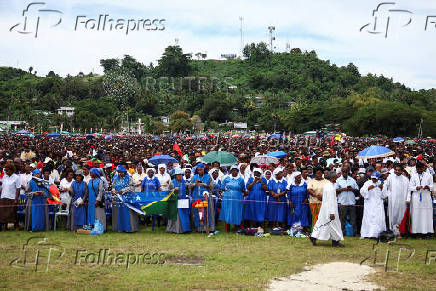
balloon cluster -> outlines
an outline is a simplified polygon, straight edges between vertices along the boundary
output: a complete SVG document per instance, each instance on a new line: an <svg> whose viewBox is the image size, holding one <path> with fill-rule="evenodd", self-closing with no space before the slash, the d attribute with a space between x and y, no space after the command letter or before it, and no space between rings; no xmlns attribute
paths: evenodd
<svg viewBox="0 0 436 291"><path fill-rule="evenodd" d="M105 74L103 81L103 87L105 94L113 100L117 105L121 107L125 107L129 102L129 98L133 97L138 91L138 86L137 81L134 76L127 71L122 69L111 71Z"/></svg>

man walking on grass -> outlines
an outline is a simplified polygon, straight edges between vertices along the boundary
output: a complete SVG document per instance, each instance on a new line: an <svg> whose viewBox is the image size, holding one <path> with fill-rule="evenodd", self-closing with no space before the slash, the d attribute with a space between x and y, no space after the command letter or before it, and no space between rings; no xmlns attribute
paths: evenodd
<svg viewBox="0 0 436 291"><path fill-rule="evenodd" d="M338 211L338 205L336 195L336 185L335 185L337 177L336 173L333 171L327 174L326 178L328 181L324 186L322 203L317 222L314 227L310 239L314 247L317 243L317 240L327 240L332 239L332 247L343 247L345 246L338 241L344 240L340 221Z"/></svg>

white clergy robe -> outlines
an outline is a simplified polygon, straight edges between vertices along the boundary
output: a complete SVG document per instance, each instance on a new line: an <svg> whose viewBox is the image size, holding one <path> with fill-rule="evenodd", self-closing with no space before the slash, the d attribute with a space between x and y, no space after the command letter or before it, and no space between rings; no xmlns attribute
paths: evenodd
<svg viewBox="0 0 436 291"><path fill-rule="evenodd" d="M364 211L361 228L361 237L365 238L378 238L380 233L383 231L386 231L386 227L384 207L383 199L386 198L386 193L379 188L382 182L378 181L374 183L372 180L367 180L364 184L360 191L361 194L364 199ZM376 187L370 190L368 188L371 186L375 186Z"/></svg>
<svg viewBox="0 0 436 291"><path fill-rule="evenodd" d="M384 184L383 190L388 198L388 210L389 224L390 230L392 230L400 225L403 219L405 213L406 207L406 201L409 190L409 182L408 178L403 175L390 174L389 176Z"/></svg>
<svg viewBox="0 0 436 291"><path fill-rule="evenodd" d="M410 201L410 211L412 228L411 233L425 234L434 232L433 225L433 209L431 193L433 189L433 178L429 173L425 172L421 174L416 173L412 174L409 184L409 194L406 201ZM420 191L416 188L420 186L424 187ZM430 191L427 189L423 189L425 186L429 186Z"/></svg>
<svg viewBox="0 0 436 291"><path fill-rule="evenodd" d="M337 199L336 196L336 185L328 181L325 185L323 191L323 196L322 203L319 214L318 219L313 229L311 236L314 238L321 240L329 240L330 238L335 241L344 240L343 236L340 219L339 219ZM330 221L330 214L335 214L335 220Z"/></svg>

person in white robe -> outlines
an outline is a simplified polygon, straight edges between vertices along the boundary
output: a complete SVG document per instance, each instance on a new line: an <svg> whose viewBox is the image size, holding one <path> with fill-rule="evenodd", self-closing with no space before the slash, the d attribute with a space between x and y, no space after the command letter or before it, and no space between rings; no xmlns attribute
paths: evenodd
<svg viewBox="0 0 436 291"><path fill-rule="evenodd" d="M141 164L139 162L136 168L136 172L132 175L132 179L134 184L135 190L135 192L141 192L141 186L142 182L146 176L146 174Z"/></svg>
<svg viewBox="0 0 436 291"><path fill-rule="evenodd" d="M406 201L409 206L410 204L411 228L411 232L414 234L428 235L430 238L432 233L434 233L433 224L433 209L431 192L433 189L433 177L429 173L425 171L425 165L419 162L416 167L416 173L412 174L409 184L409 194Z"/></svg>
<svg viewBox="0 0 436 291"><path fill-rule="evenodd" d="M361 232L361 238L378 238L381 232L386 231L386 227L384 205L383 201L386 197L386 193L383 189L383 184L379 181L380 173L374 172L371 176L370 180L366 181L360 191L361 194L364 199L364 212L362 221Z"/></svg>
<svg viewBox="0 0 436 291"><path fill-rule="evenodd" d="M399 164L394 165L394 174L389 175L384 185L383 190L388 199L388 208L389 228L393 231L398 228L402 221L404 216L407 205L406 206L406 201L409 190L409 179L403 175L403 167Z"/></svg>
<svg viewBox="0 0 436 291"><path fill-rule="evenodd" d="M336 194L336 184L337 175L333 170L326 175L326 179L329 181L325 185L323 191L323 196L322 203L319 214L318 219L313 229L310 239L313 245L316 245L316 240L327 240L332 239L332 247L344 247L344 245L338 242L344 239L340 219L339 220L338 206Z"/></svg>
<svg viewBox="0 0 436 291"><path fill-rule="evenodd" d="M161 187L161 191L169 191L170 187L171 184L172 186L172 181L170 176L167 172L167 168L165 164L159 164L158 167L158 172L156 175L160 183Z"/></svg>

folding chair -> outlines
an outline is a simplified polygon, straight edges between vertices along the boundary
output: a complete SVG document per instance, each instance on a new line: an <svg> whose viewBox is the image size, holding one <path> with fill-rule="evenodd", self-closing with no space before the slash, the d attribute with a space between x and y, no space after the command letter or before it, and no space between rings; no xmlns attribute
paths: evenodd
<svg viewBox="0 0 436 291"><path fill-rule="evenodd" d="M109 219L112 217L112 208L111 193L110 191L106 191L105 194L105 206L106 220L110 222L113 220Z"/></svg>
<svg viewBox="0 0 436 291"><path fill-rule="evenodd" d="M57 217L60 216L66 216L68 219L69 211L69 204L70 203L66 204L66 209L62 209L62 205L57 205L57 207L55 211L54 218L54 230L56 230Z"/></svg>
<svg viewBox="0 0 436 291"><path fill-rule="evenodd" d="M27 195L23 194L20 194L18 203L17 212L18 220L18 224L21 220L24 221L25 219L25 208L27 200Z"/></svg>

